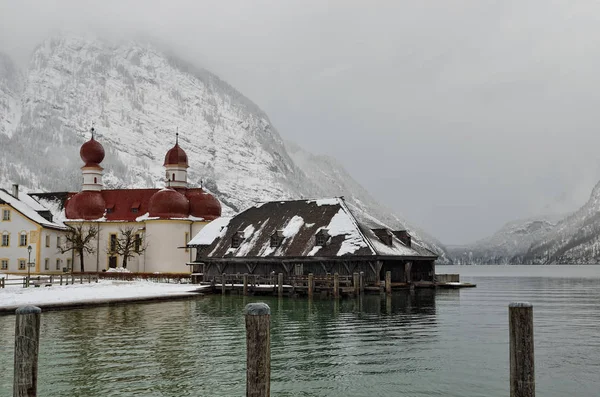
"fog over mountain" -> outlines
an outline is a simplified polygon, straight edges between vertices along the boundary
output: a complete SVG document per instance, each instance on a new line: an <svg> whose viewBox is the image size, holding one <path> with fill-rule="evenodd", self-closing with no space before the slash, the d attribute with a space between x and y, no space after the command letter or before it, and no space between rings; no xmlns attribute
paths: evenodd
<svg viewBox="0 0 600 397"><path fill-rule="evenodd" d="M341 0L239 1L146 0L87 2L68 0L57 2L0 0L0 48L22 68L28 67L34 47L61 29L80 35L88 31L110 39L147 39L190 63L210 70L261 106L284 139L294 141L310 152L335 158L363 186L383 203L448 244L464 244L487 237L508 222L546 214L574 212L587 201L591 189L600 179L600 136L597 132L598 85L597 68L600 58L595 39L599 29L600 4L596 2L498 1L484 0L426 1L406 0L366 3Z"/></svg>

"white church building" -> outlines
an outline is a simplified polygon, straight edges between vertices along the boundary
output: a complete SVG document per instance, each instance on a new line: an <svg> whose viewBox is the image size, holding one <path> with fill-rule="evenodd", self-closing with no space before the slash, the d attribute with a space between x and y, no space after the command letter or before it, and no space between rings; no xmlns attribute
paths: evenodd
<svg viewBox="0 0 600 397"><path fill-rule="evenodd" d="M166 176L166 187L162 189L104 189L102 180L103 174L102 162L105 155L103 146L96 140L92 129L92 138L83 144L80 150L80 156L84 164L81 169L83 178L82 189L78 192L35 193L27 195L28 210L18 211L18 205L26 205L14 195L5 192L0 195L0 207L11 212L10 220L0 222L0 232L8 236L10 248L4 250L0 246L0 257L9 262L0 272L22 272L22 260L28 257L26 248L30 243L35 253L36 266L31 268L32 273L62 272L64 268L77 272L82 271L78 253L70 252L61 255L57 246L64 243L67 226L83 226L83 230L93 227L99 231L90 244L94 252L84 254L84 272L97 272L123 266L123 256L119 253L118 246L123 237L123 232L133 233L135 240L132 256L127 259L127 269L132 272L153 273L190 273L190 267L186 265L195 258L191 248L186 248L187 242L207 224L221 215L221 205L216 198L201 188L189 188L187 181L188 158L185 152L178 143L166 153L164 164ZM22 242L20 233L27 233L27 245L16 245ZM46 211L46 219L35 210L36 205L40 211Z"/></svg>

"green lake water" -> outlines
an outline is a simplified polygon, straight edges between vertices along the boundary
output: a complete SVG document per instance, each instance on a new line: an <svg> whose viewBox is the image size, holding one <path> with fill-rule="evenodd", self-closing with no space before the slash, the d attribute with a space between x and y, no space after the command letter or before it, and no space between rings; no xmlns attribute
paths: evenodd
<svg viewBox="0 0 600 397"><path fill-rule="evenodd" d="M508 396L508 304L513 301L528 301L534 305L537 395L542 396L600 396L600 266L579 266L509 267L505 266L449 267L438 266L438 273L461 273L461 280L477 283L477 288L460 290L418 290L414 293L396 293L390 298L368 295L361 298L341 301L229 296L207 296L192 300L146 304L134 304L43 313L42 318L38 394L45 397L64 396L245 396L245 335L243 309L248 302L263 301L271 306L272 396ZM12 396L14 316L1 316L0 321L0 396Z"/></svg>

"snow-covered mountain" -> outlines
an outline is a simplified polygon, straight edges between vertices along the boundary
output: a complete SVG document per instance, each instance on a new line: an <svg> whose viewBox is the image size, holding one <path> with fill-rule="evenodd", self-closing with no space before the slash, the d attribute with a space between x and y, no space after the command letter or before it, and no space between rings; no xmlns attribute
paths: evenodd
<svg viewBox="0 0 600 397"><path fill-rule="evenodd" d="M552 230L541 238L536 240L525 254L516 259L521 263L542 264L558 263L563 264L579 264L600 263L600 181L594 188L590 198L584 206L574 213L560 221Z"/></svg>
<svg viewBox="0 0 600 397"><path fill-rule="evenodd" d="M454 263L471 264L584 264L600 263L600 181L593 190L590 198L587 203L574 213L561 217L556 216L542 217L509 223L491 237L467 246L447 248Z"/></svg>
<svg viewBox="0 0 600 397"><path fill-rule="evenodd" d="M380 217L393 228L404 226L404 222L381 206L336 163L329 159L313 156L296 147L290 149L292 157L266 114L258 106L213 74L149 46L131 42L114 44L95 39L76 37L58 37L46 41L35 49L27 70L19 71L6 56L0 58L0 184L14 182L34 188L53 191L76 190L81 187L79 148L88 136L93 121L106 151L104 183L109 187L154 187L163 185L163 159L166 152L174 143L176 129L180 134L180 144L187 152L190 164L187 176L193 185L202 184L219 198L226 214L236 212L258 201L338 195L344 195L348 203L373 216ZM443 261L447 260L441 244L423 235L426 245L441 253Z"/></svg>
<svg viewBox="0 0 600 397"><path fill-rule="evenodd" d="M552 230L561 218L560 216L543 216L515 221L510 222L505 225L493 235L469 245L461 246L453 246L447 247L450 254L455 264L515 264L519 256L523 256L527 252L531 245L542 238Z"/></svg>

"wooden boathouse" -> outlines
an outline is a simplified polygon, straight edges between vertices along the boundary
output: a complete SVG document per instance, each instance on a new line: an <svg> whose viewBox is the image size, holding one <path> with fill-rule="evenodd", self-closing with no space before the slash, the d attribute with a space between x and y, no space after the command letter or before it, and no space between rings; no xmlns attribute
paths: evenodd
<svg viewBox="0 0 600 397"><path fill-rule="evenodd" d="M245 275L266 279L282 273L285 283L295 283L300 279L308 277L322 278L336 274L343 279L348 279L359 273L366 287L380 287L388 272L391 283L404 286L433 286L435 282L435 263L437 255L412 238L406 230L391 230L371 219L359 219L342 198L315 200L274 201L258 204L231 218L220 218L205 226L187 245L197 249L196 261L190 263L193 274L199 275L201 280L210 281L230 275Z"/></svg>

